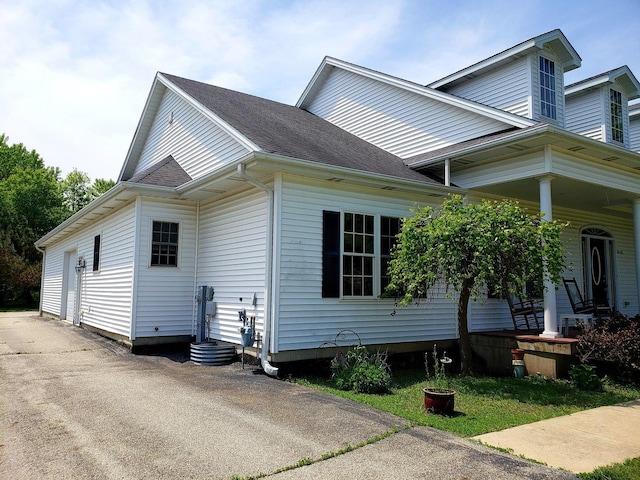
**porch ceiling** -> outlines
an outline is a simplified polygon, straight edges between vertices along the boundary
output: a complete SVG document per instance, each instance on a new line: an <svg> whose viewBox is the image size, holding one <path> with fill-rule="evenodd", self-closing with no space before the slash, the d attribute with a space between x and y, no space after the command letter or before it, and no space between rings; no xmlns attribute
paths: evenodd
<svg viewBox="0 0 640 480"><path fill-rule="evenodd" d="M632 196L627 192L561 177L554 177L551 183L552 199L553 206L563 208L585 211L597 214L610 215L623 218L632 218ZM538 203L540 198L539 181L533 178L527 178L506 183L474 188L473 190L486 194L512 198L525 202L531 202Z"/></svg>

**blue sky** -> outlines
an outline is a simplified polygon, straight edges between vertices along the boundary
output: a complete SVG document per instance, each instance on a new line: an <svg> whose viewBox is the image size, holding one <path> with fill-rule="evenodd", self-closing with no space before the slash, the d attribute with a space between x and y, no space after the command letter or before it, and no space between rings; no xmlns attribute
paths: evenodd
<svg viewBox="0 0 640 480"><path fill-rule="evenodd" d="M64 176L75 167L93 178L117 178L133 136L156 71L162 71L291 104L295 103L325 55L331 56L423 84L428 83L542 33L560 28L582 58L582 67L567 74L567 84L627 64L640 79L640 0L542 0L414 1L406 0L244 1L142 0L138 1L62 0L0 0L0 133L8 134L10 143L20 143L39 152L48 166L60 167Z"/></svg>

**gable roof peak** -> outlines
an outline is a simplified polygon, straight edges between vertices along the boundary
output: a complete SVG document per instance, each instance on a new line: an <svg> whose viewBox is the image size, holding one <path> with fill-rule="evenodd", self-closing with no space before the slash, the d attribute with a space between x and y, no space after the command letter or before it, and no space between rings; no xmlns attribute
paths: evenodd
<svg viewBox="0 0 640 480"><path fill-rule="evenodd" d="M451 74L427 85L435 89L444 89L478 76L537 50L541 50L547 47L551 48L559 58L564 72L580 67L582 59L560 29L555 29L534 37Z"/></svg>
<svg viewBox="0 0 640 480"><path fill-rule="evenodd" d="M593 89L602 87L603 85L616 83L624 89L629 101L640 97L640 83L633 73L627 65L624 65L573 83L565 87L565 96L570 97Z"/></svg>
<svg viewBox="0 0 640 480"><path fill-rule="evenodd" d="M338 59L326 56L322 62L295 106L305 110L312 104L313 100L333 70L337 68L404 90L462 109L503 122L509 125L524 128L536 123L533 120L502 110L444 92L439 91L423 85Z"/></svg>

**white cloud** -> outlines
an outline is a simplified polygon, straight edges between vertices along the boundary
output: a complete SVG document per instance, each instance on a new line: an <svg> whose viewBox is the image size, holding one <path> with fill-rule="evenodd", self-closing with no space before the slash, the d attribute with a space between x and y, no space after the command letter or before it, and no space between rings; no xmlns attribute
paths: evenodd
<svg viewBox="0 0 640 480"><path fill-rule="evenodd" d="M0 132L40 153L48 165L61 167L65 174L75 167L95 178L117 178L156 71L162 71L286 102L295 102L326 54L421 83L429 82L536 35L560 27L584 59L583 66L576 74L576 80L625 63L640 72L638 53L640 4L635 0L610 0L611 8L603 10L596 0L570 2L564 9L556 9L554 0L514 5L511 0L461 1L374 0L370 1L315 0L273 1L122 0L102 1L65 0L0 2Z"/></svg>

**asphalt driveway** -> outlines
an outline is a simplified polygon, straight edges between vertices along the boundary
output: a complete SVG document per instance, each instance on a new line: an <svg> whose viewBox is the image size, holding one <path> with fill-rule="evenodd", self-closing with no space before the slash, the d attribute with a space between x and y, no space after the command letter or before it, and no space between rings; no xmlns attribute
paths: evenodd
<svg viewBox="0 0 640 480"><path fill-rule="evenodd" d="M0 479L227 479L264 475L270 478L382 479L386 478L491 479L537 479L576 478L572 474L538 465L426 427L405 428L404 420L361 405L266 376L253 366L242 370L239 364L221 367L200 366L176 357L133 355L119 345L64 322L37 317L32 313L0 313ZM364 445L340 454L346 446ZM303 467L306 458L320 461Z"/></svg>

